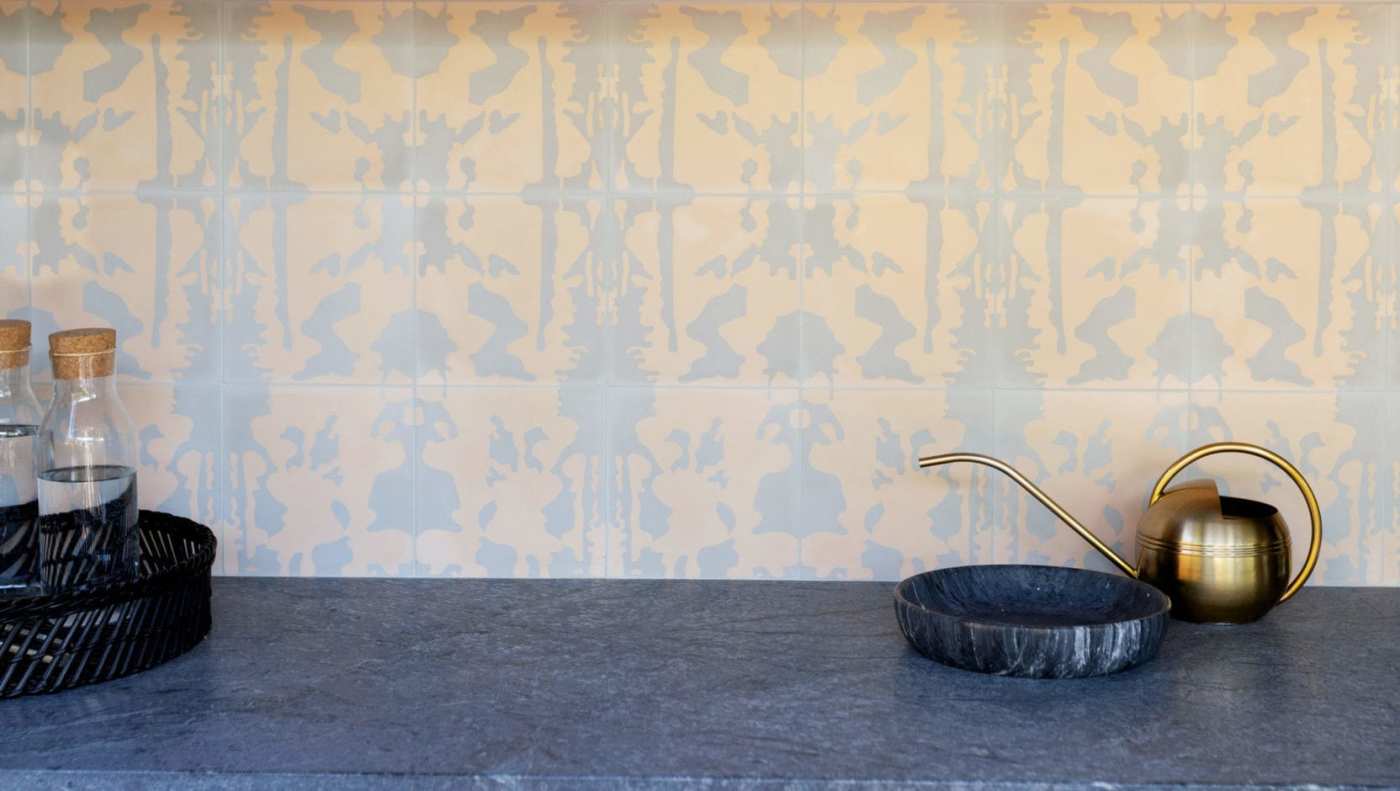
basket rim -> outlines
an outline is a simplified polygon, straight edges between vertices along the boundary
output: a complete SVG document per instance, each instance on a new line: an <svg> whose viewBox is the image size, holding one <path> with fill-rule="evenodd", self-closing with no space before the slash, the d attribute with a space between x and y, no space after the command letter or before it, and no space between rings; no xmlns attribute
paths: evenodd
<svg viewBox="0 0 1400 791"><path fill-rule="evenodd" d="M108 604L151 596L175 584L210 573L217 550L217 538L208 527L185 517L163 512L141 509L138 518L138 530L169 534L191 541L197 546L189 555L150 574L133 579L97 583L77 590L50 594L43 593L0 599L0 620L12 620L18 617L32 617L42 614L59 614L89 607L95 603Z"/></svg>

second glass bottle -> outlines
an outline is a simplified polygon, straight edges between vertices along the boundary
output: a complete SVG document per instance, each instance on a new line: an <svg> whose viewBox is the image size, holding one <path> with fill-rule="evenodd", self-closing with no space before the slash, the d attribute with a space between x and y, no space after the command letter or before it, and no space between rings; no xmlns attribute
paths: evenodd
<svg viewBox="0 0 1400 791"><path fill-rule="evenodd" d="M116 333L109 329L82 329L55 333L49 337L54 383L54 399L39 429L37 449L40 556L42 584L47 591L58 591L135 577L139 568L139 549L136 456L132 423L118 396L115 381Z"/></svg>

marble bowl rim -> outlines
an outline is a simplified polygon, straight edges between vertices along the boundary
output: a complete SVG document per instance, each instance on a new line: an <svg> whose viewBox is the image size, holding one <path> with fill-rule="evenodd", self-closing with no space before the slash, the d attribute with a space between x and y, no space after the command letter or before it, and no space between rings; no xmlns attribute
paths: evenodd
<svg viewBox="0 0 1400 791"><path fill-rule="evenodd" d="M1045 564L1007 564L965 564L926 571L906 577L897 584L894 593L897 605L934 617L948 619L970 627L1039 632L1055 632L1071 629L1106 629L1124 624L1168 617L1171 609L1171 598L1159 589L1139 579L1116 573ZM1158 606L1150 612L1103 622L1066 625L1040 625L1008 623L961 615L931 608L908 598L905 593L916 579L969 568L1011 568L1053 570L1059 572L1080 573L1113 578L1129 584L1143 586L1151 591L1152 599Z"/></svg>

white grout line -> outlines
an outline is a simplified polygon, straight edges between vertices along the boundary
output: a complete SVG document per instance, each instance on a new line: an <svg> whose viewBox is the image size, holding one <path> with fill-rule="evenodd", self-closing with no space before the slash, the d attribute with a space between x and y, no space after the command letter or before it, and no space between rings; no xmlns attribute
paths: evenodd
<svg viewBox="0 0 1400 791"><path fill-rule="evenodd" d="M959 201L988 201L1000 198L1016 202L1076 201L1082 204L1101 201L1126 202L1167 202L1183 200L1184 196L1174 193L1152 192L1139 193L1062 190L1011 189L996 191L912 186L906 189L821 190L800 192L753 191L749 192L723 191L631 190L606 191L566 188L535 193L528 192L427 190L421 191L245 188L222 191L215 189L150 188L130 189L98 188L45 190L41 196L46 199L123 198L215 198L223 196L244 200L284 198L312 199L316 198L399 199L425 198L429 200L545 202L578 202L609 199L693 203L719 199L773 201L805 198L820 201L839 201L878 197ZM1374 194L1339 191L1318 193L1300 190L1295 193L1234 192L1221 199L1221 204L1236 205L1259 201L1307 203L1350 203L1376 199ZM22 190L0 187L0 194L20 194Z"/></svg>
<svg viewBox="0 0 1400 791"><path fill-rule="evenodd" d="M602 387L618 390L743 390L760 392L810 390L818 394L862 392L946 392L956 390L1013 394L1024 393L1147 394L1186 394L1192 389L1184 386L1091 386L1048 384L1043 386L973 385L961 386L935 382L913 384L872 381L839 382L818 387L802 386L797 383L773 384L733 381L686 382L670 381L619 381L608 383L597 381L536 380L532 381L422 381L418 384L441 390L597 390ZM122 386L225 387L248 389L273 387L310 390L361 389L369 391L414 391L414 383L401 380L397 382L363 381L336 382L277 379L179 380L122 376L119 381ZM1384 385L1351 387L1196 387L1195 392L1231 396L1268 395L1287 396L1338 396L1397 392L1397 388Z"/></svg>
<svg viewBox="0 0 1400 791"><path fill-rule="evenodd" d="M1400 186L1396 182L1396 177L1400 172L1400 151L1388 148L1390 172L1385 175L1389 183L1384 185L1389 199L1383 210L1390 215L1383 220L1383 227L1390 229L1390 237L1382 248L1382 255L1388 258L1386 265L1392 267L1400 266L1400 230L1397 226L1397 212L1400 208ZM1395 316L1390 316L1383 327L1382 352L1384 356L1382 386L1389 387L1397 378L1398 372L1392 357L1393 336L1396 323ZM1391 61L1388 65L1391 73L1400 78L1400 5L1396 5L1388 15ZM1391 91L1389 108L1392 124L1400 124L1400 95ZM1392 289L1400 285L1400 280L1392 272L1391 279ZM1391 134L1400 138L1400 131L1391 127Z"/></svg>
<svg viewBox="0 0 1400 791"><path fill-rule="evenodd" d="M407 577L425 576L420 572L419 545L419 514L418 459L420 452L420 398L419 383L421 379L421 313L418 300L418 289L420 277L419 245L417 155L418 92L416 30L418 0L414 0L409 6L410 87L409 152L407 167L411 194L409 220L411 227L408 237L410 241L409 262L411 273L412 346L413 350L412 383L409 414L410 428L409 456L410 470L410 535L411 539L410 566Z"/></svg>
<svg viewBox="0 0 1400 791"><path fill-rule="evenodd" d="M24 253L23 257L25 298L25 318L33 320L34 288L33 282L34 256L34 215L31 192L31 153L33 146L33 94L31 28L31 15L35 13L32 0L24 3L24 11L22 40L24 49L25 90L24 111L24 143L20 173L22 182L21 187L15 194L21 196L24 202ZM42 388L44 383L39 376L34 383ZM30 366L31 372L35 363L31 360ZM46 398L41 391L40 398Z"/></svg>
<svg viewBox="0 0 1400 791"><path fill-rule="evenodd" d="M901 5L942 5L948 3L965 6L1043 6L1049 4L1043 0L894 0ZM617 6L661 6L694 4L696 0L599 0L598 5ZM1399 0L1313 0L1306 5L1395 5ZM1145 3L1140 0L1132 0L1126 3L1122 0L1076 0L1074 5L1146 5L1159 3ZM1229 5L1277 6L1282 4L1265 0L1219 0L1218 5ZM869 5L890 4L892 0L827 0L827 4L850 5ZM774 0L725 0L725 5L770 5ZM465 5L495 2L500 0L437 0L448 5ZM362 3L381 2L385 0L332 0L336 2ZM296 2L301 0L264 0L273 3ZM394 3L404 0L389 0ZM1283 5L1298 5L1290 2Z"/></svg>
<svg viewBox="0 0 1400 791"><path fill-rule="evenodd" d="M613 577L611 536L614 523L612 436L612 418L610 393L615 376L615 329L604 296L602 338L604 367L599 420L601 424L600 475L603 556L601 577ZM608 130L603 166L603 185L606 193L600 222L616 210L614 197L616 172L619 165L617 146L622 109L619 96L614 96L613 123ZM621 22L615 11L610 8L604 11L605 61L609 71L603 85L619 85L620 62L617 29ZM620 279L624 260L622 230L619 226L614 238L604 238L605 256L612 256ZM584 542L587 538L586 523L589 515L585 514ZM609 220L603 227L615 228ZM587 560L587 552L580 555Z"/></svg>
<svg viewBox="0 0 1400 791"><path fill-rule="evenodd" d="M23 41L25 49L25 143L21 168L25 206L25 254L24 259L26 286L26 316L32 320L33 316L34 293L33 278L34 219L33 200L31 196L32 150L34 146L34 120L32 48L31 36L32 28L32 16L35 12L32 0L27 0L25 7Z"/></svg>
<svg viewBox="0 0 1400 791"><path fill-rule="evenodd" d="M1003 136L1002 128L1009 113L1009 96L1003 93L1003 101L993 105L992 112L993 147L990 185L993 197L989 218L993 232L990 242L993 256L1008 267L1006 282L1014 286L1014 272L1009 271L1013 241L1003 228L1003 176L1014 153L1010 144L1009 134ZM1001 455L1000 424L1002 409L1001 387L1005 380L1003 345L1003 334L988 326L993 335L993 385L991 416L992 424L992 452ZM1003 508L999 494L1000 479L989 477L987 486L988 506L991 523L991 562L1008 562L1016 560L1015 553L1010 558L1000 558L998 551L999 538L1003 528L1000 516ZM997 17L997 40L993 45L997 55L996 64L1007 64L1010 47L1008 10L1003 6L995 10ZM969 524L976 525L976 515L970 513Z"/></svg>
<svg viewBox="0 0 1400 791"><path fill-rule="evenodd" d="M799 389L799 402L805 402L810 373L807 369L805 328L806 318L806 296L805 292L807 253L806 246L808 185L807 180L808 142L806 135L807 112L806 108L808 72L807 62L808 42L806 31L808 0L801 0L797 5L798 20L799 72L799 116L797 128L799 162L797 220L797 254L795 265L797 282L798 318L797 374ZM807 453L805 433L799 431L796 436L797 470L795 515L800 519L803 513L806 494L806 477L805 466L802 462ZM803 538L797 538L797 564L800 569L803 563ZM775 18L776 8L770 12Z"/></svg>
<svg viewBox="0 0 1400 791"><path fill-rule="evenodd" d="M1194 317L1194 288L1196 269L1197 245L1200 238L1200 222L1197 207L1200 198L1197 191L1199 158L1196 152L1197 122L1197 89L1198 79L1196 68L1198 55L1196 42L1201 11L1198 4L1194 2L1186 8L1190 16L1186 32L1187 40L1188 69L1190 74L1188 108L1190 113L1187 123L1188 136L1186 149L1187 163L1187 192L1191 206L1186 269L1188 327L1195 326L1191 321ZM1183 447L1192 447L1192 425L1195 420L1195 397L1194 386L1197 380L1197 367L1194 336L1188 338L1187 361L1187 400L1186 423L1183 429Z"/></svg>
<svg viewBox="0 0 1400 791"><path fill-rule="evenodd" d="M222 573L229 574L229 557L233 544L228 539L228 533L231 529L228 508L232 493L228 490L227 483L232 471L227 456L224 386L226 382L226 329L228 321L229 293L229 250L226 189L227 125L228 114L226 41L227 7L221 4L218 9L217 37L217 72L214 84L216 96L216 132L218 136L217 158L213 164L219 193L218 242L218 329L216 334L218 347L218 457L214 466L217 478L214 517L219 525Z"/></svg>

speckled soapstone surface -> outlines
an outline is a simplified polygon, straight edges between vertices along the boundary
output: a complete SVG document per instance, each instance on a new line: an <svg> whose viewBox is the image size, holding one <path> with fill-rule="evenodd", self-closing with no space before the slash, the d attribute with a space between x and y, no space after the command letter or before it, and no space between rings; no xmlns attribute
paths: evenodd
<svg viewBox="0 0 1400 791"><path fill-rule="evenodd" d="M1220 628L1173 622L1157 659L1121 674L1072 682L988 677L939 665L914 652L897 630L889 583L276 580L216 579L211 638L185 657L136 677L50 696L0 702L0 788L428 789L447 788L681 788L877 788L930 787L957 782L987 788L1039 784L1400 784L1400 589L1308 589L1254 625Z"/></svg>

